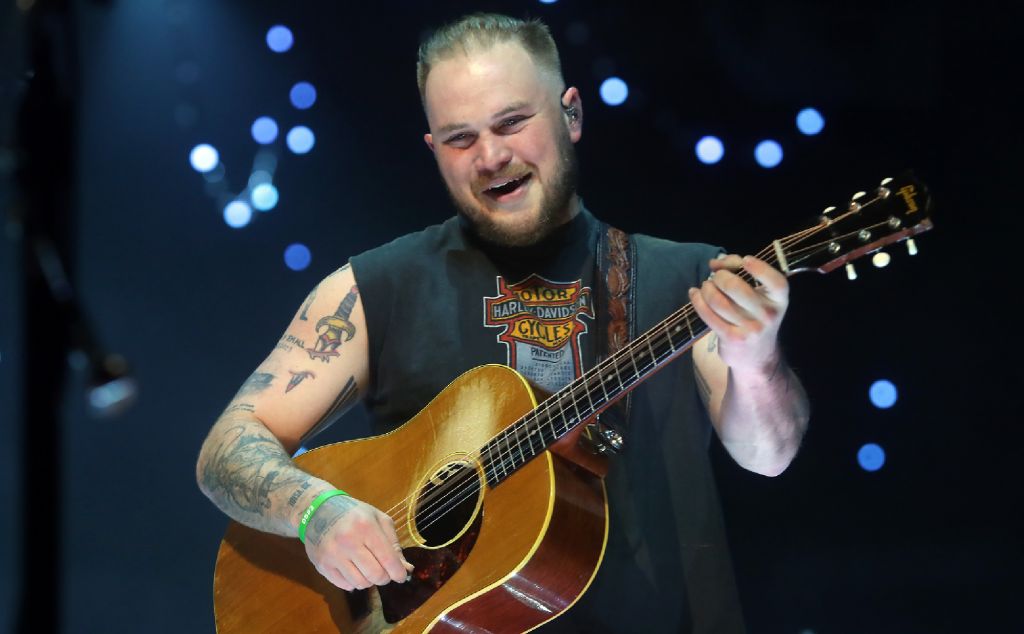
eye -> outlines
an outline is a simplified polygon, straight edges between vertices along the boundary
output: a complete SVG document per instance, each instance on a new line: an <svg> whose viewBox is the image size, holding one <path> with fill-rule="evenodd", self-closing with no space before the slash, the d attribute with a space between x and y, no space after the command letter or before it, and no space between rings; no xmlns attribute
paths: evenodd
<svg viewBox="0 0 1024 634"><path fill-rule="evenodd" d="M454 134L446 139L444 143L449 146L460 148L465 148L472 144L474 136L471 134L462 132Z"/></svg>
<svg viewBox="0 0 1024 634"><path fill-rule="evenodd" d="M501 121L498 128L503 131L514 131L529 117L521 116L513 116Z"/></svg>

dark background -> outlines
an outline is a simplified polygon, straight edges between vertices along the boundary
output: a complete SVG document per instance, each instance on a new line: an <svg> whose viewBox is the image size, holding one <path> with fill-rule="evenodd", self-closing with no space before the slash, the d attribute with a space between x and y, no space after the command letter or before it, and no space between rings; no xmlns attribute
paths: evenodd
<svg viewBox="0 0 1024 634"><path fill-rule="evenodd" d="M61 467L58 486L25 486L25 360L39 349L25 334L14 174L20 159L15 116L29 87L29 12L61 3L20 1L0 8L0 204L8 208L6 238L0 245L0 628L14 627L21 562L57 552L60 564L58 605L43 597L40 609L59 612L65 632L212 632L212 566L226 520L196 489L193 464L205 433L236 388L270 349L311 287L352 255L450 215L447 198L421 136L426 129L414 81L415 49L427 29L479 8L544 18L561 47L565 78L583 92L582 195L594 213L628 231L716 243L741 252L757 252L773 239L809 224L819 211L910 166L932 188L936 229L918 238L918 257L892 246L893 263L879 271L862 262L855 283L841 274L796 277L783 337L789 359L805 381L815 411L802 451L787 473L772 480L744 472L713 448L741 596L751 633L1024 633L1021 610L1021 417L1017 402L1022 384L1017 250L1022 160L1018 3L861 2L834 6L812 1L651 3L643 2L475 2L420 3L131 1L75 2L57 16L73 89L74 146L57 134L36 138L33 147L73 152L69 267L101 343L127 357L141 388L138 403L118 417L92 418L83 401L86 373L72 368L66 383L55 366L47 392L60 407L59 437L27 451ZM188 166L189 149L203 141L220 149L228 191L243 189L256 149L248 127L260 115L313 128L318 141L310 155L293 156L277 141L279 205L240 231L227 227L204 179ZM724 139L727 154L717 166L700 165L691 148L709 132ZM787 155L775 170L758 167L751 156L756 142L769 137L780 141ZM878 411L867 399L867 388L876 378L890 378L900 390L895 407ZM609 74L626 78L631 96L620 108L603 105L597 88ZM61 509L55 539L38 539L40 516L23 512L26 495L33 504ZM264 44L265 31L277 22L290 26L297 40L291 52L275 55ZM823 133L807 138L794 128L795 113L810 105L827 117ZM315 84L319 100L308 112L290 107L286 92L299 79ZM872 474L857 467L856 450L867 441L882 444L886 465ZM311 247L312 265L300 273L284 267L282 250L296 240ZM358 411L324 435L324 442L360 433L365 422Z"/></svg>

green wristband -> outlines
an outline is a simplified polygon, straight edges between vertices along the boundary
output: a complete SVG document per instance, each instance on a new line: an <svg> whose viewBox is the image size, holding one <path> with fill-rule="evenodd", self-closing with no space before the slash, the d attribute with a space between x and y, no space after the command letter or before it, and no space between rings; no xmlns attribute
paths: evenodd
<svg viewBox="0 0 1024 634"><path fill-rule="evenodd" d="M328 499L340 495L349 496L344 490L338 489L324 492L316 497L304 513L300 521L298 528L298 536L301 542L305 544L305 536L308 523L318 508Z"/></svg>

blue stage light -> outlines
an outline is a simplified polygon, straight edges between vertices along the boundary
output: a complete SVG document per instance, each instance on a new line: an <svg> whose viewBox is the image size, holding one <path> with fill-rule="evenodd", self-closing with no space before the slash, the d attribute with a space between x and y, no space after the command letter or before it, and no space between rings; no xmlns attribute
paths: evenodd
<svg viewBox="0 0 1024 634"><path fill-rule="evenodd" d="M602 99L607 105L614 106L618 106L625 102L628 96L628 86L623 80L617 77L610 77L603 82L600 87L600 94Z"/></svg>
<svg viewBox="0 0 1024 634"><path fill-rule="evenodd" d="M724 146L719 138L712 136L705 136L696 143L695 150L698 158L702 163L709 164L714 164L720 161L724 154Z"/></svg>
<svg viewBox="0 0 1024 634"><path fill-rule="evenodd" d="M305 126L296 126L289 131L286 138L287 145L292 152L296 154L305 154L309 152L315 144L315 136L311 130Z"/></svg>
<svg viewBox="0 0 1024 634"><path fill-rule="evenodd" d="M201 173L206 173L215 169L219 163L219 153L214 147L208 144L199 144L192 149L190 153L190 163L195 170Z"/></svg>
<svg viewBox="0 0 1024 634"><path fill-rule="evenodd" d="M897 390L893 383L887 380L878 380L873 383L869 390L869 396L871 401L877 408L884 409L892 407L896 402L898 395Z"/></svg>
<svg viewBox="0 0 1024 634"><path fill-rule="evenodd" d="M557 0L540 0L541 3L546 4L553 4L557 2Z"/></svg>
<svg viewBox="0 0 1024 634"><path fill-rule="evenodd" d="M251 127L251 133L253 138L256 142L264 145L272 143L276 140L279 130L277 123L270 117L264 116L256 119Z"/></svg>
<svg viewBox="0 0 1024 634"><path fill-rule="evenodd" d="M857 455L859 465L866 471L872 472L877 471L883 467L886 459L885 451L878 444L872 443L867 443L860 448Z"/></svg>
<svg viewBox="0 0 1024 634"><path fill-rule="evenodd" d="M278 202L279 198L279 192L271 183L262 183L251 189L251 196L252 206L259 211L268 211L274 208Z"/></svg>
<svg viewBox="0 0 1024 634"><path fill-rule="evenodd" d="M755 149L755 157L759 165L766 168L773 168L779 164L783 158L783 151L780 145L776 142L772 140L764 140L757 145Z"/></svg>
<svg viewBox="0 0 1024 634"><path fill-rule="evenodd" d="M266 37L266 41L269 48L273 51L279 53L283 53L291 49L294 42L294 38L290 29L282 25L275 25L268 30Z"/></svg>
<svg viewBox="0 0 1024 634"><path fill-rule="evenodd" d="M286 265L292 270L297 271L301 271L307 268L311 261L311 253L307 246L300 243L295 243L288 246L285 251L284 257Z"/></svg>
<svg viewBox="0 0 1024 634"><path fill-rule="evenodd" d="M292 88L290 92L290 98L291 102L295 108L304 110L310 108L315 103L317 94L314 86L308 82L298 82Z"/></svg>
<svg viewBox="0 0 1024 634"><path fill-rule="evenodd" d="M250 223L252 216L252 210L249 204L243 201L237 200L226 205L223 211L224 221L233 228L242 228Z"/></svg>
<svg viewBox="0 0 1024 634"><path fill-rule="evenodd" d="M798 129L804 134L809 136L819 134L824 126L825 122L823 117L816 109L810 108L805 108L798 113L796 120Z"/></svg>

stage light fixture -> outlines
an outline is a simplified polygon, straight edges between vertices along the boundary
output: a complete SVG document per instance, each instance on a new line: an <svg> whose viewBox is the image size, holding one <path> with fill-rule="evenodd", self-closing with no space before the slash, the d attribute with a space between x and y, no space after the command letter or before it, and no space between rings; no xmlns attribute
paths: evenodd
<svg viewBox="0 0 1024 634"><path fill-rule="evenodd" d="M289 131L286 137L286 141L289 148L294 154L305 154L311 151L315 143L315 136L310 128L303 126L296 126Z"/></svg>

